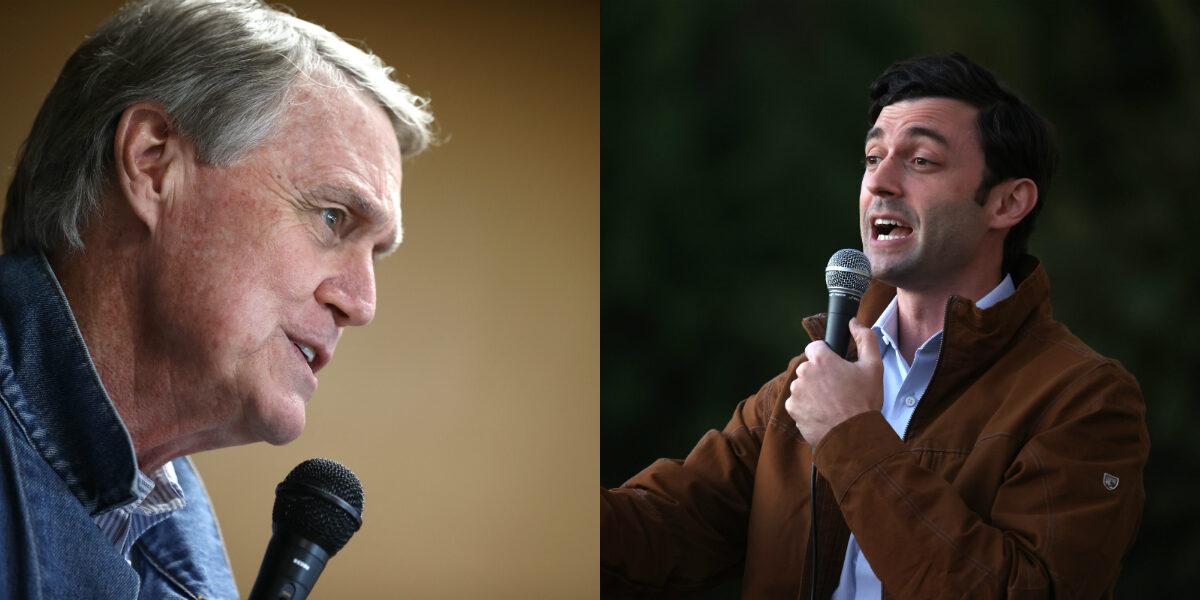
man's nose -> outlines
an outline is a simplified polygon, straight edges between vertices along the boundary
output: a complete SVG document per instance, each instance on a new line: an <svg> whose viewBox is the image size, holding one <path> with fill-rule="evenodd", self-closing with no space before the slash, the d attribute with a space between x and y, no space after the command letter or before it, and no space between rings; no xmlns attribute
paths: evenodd
<svg viewBox="0 0 1200 600"><path fill-rule="evenodd" d="M338 327L367 325L373 318L376 304L376 294L373 258L368 252L365 257L357 254L345 262L343 267L337 273L321 282L316 291L316 300L331 309Z"/></svg>
<svg viewBox="0 0 1200 600"><path fill-rule="evenodd" d="M863 177L864 188L874 197L893 197L900 196L902 191L902 171L903 166L898 159L892 156L888 156L881 159L873 168L865 171Z"/></svg>

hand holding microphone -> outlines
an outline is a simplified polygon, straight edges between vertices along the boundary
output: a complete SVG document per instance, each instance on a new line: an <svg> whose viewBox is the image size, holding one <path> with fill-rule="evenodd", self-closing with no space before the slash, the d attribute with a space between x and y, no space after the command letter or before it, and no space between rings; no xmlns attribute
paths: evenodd
<svg viewBox="0 0 1200 600"><path fill-rule="evenodd" d="M806 440L815 447L830 429L851 417L870 410L879 410L882 405L882 367L876 335L870 329L852 320L857 310L859 302L870 281L870 267L865 255L855 250L840 250L832 256L826 271L826 281L830 297L825 340L811 342L805 349L806 360L798 366L785 407ZM854 363L844 360L851 335L855 339L859 358Z"/></svg>

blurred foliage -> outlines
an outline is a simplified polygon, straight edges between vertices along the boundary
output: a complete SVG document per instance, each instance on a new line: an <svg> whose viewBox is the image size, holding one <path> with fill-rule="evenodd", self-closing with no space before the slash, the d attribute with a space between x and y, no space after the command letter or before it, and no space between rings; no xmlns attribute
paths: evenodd
<svg viewBox="0 0 1200 600"><path fill-rule="evenodd" d="M1200 8L1185 0L1149 2L888 2L877 0L834 2L609 2L602 6L602 484L614 487L658 457L683 457L706 429L722 427L738 401L779 371L808 343L799 320L826 307L821 272L832 251L857 245L857 197L869 83L893 61L917 55L960 51L989 68L1056 125L1063 159L1031 244L1051 275L1056 316L1098 351L1119 360L1138 377L1145 394L1153 448L1146 476L1147 501L1140 535L1122 570L1119 595L1160 596L1200 587L1200 517L1194 514L1200 495L1200 437L1188 432L1200 424L1194 401L1200 352L1196 311L1200 261L1188 248L1188 228L1200 222L1198 138L1200 131ZM710 596L737 595L736 582Z"/></svg>

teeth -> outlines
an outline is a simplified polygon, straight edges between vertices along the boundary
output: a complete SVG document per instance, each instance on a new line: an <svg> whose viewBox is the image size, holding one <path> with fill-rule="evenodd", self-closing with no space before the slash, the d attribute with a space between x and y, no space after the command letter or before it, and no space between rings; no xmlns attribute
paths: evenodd
<svg viewBox="0 0 1200 600"><path fill-rule="evenodd" d="M883 241L899 240L908 237L911 233L911 229L906 225L893 219L877 218L873 222L873 226L877 228L885 228L889 232L894 231L898 228L908 229L908 233L902 235L878 232L876 239Z"/></svg>
<svg viewBox="0 0 1200 600"><path fill-rule="evenodd" d="M310 365L314 361L315 357L315 351L310 347L304 344L296 343L296 345L304 355L307 361Z"/></svg>

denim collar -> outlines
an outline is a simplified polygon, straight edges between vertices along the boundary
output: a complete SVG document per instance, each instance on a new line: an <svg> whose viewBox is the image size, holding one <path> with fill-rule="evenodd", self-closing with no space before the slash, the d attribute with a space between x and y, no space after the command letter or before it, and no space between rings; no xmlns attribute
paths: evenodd
<svg viewBox="0 0 1200 600"><path fill-rule="evenodd" d="M136 500L137 462L131 438L101 382L65 296L44 254L38 253L0 256L0 345L13 364L0 363L0 389L29 440L91 516Z"/></svg>

